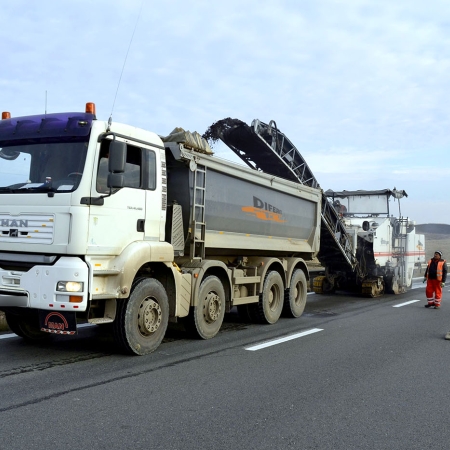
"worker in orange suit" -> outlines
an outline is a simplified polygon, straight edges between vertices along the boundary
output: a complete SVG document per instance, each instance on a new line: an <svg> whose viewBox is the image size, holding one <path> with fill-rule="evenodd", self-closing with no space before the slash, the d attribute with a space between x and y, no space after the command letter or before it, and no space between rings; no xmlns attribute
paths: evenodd
<svg viewBox="0 0 450 450"><path fill-rule="evenodd" d="M427 268L424 275L424 282L427 281L426 290L427 303L424 307L429 308L433 306L435 309L439 309L441 305L442 289L445 285L447 274L447 266L446 262L442 257L442 251L436 251L433 258L429 260Z"/></svg>

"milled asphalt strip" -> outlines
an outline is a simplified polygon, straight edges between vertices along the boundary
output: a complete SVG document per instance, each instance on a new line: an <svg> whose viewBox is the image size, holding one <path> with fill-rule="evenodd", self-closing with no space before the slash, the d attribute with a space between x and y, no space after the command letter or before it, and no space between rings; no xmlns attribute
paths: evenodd
<svg viewBox="0 0 450 450"><path fill-rule="evenodd" d="M304 332L298 333L281 338L276 339L260 344L249 347L246 347L245 350L252 351L254 351L262 349L271 346L279 344L284 342L302 337L311 334L321 331L323 331L323 329L315 328L314 329L308 330Z"/></svg>

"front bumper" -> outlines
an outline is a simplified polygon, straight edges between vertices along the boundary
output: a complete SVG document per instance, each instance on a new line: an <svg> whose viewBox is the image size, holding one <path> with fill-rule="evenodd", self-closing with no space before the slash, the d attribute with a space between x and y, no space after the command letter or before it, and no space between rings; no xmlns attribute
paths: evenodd
<svg viewBox="0 0 450 450"><path fill-rule="evenodd" d="M89 282L89 270L87 264L78 257L61 257L52 265L35 265L28 272L4 270L0 268L0 307L14 307L33 308L47 310L84 311L87 309ZM83 292L60 292L55 289L59 281L75 281L83 283Z"/></svg>

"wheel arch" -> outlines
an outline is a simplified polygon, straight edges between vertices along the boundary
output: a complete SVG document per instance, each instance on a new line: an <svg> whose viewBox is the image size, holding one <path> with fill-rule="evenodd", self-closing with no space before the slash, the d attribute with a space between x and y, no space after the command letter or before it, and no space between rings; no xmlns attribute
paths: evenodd
<svg viewBox="0 0 450 450"><path fill-rule="evenodd" d="M285 288L288 289L290 286L292 276L295 270L299 269L303 271L308 282L310 279L309 271L306 262L301 258L291 258L289 259L288 260L288 265L286 273L286 276L287 280L285 284Z"/></svg>
<svg viewBox="0 0 450 450"><path fill-rule="evenodd" d="M225 292L227 309L230 307L231 297L231 280L229 271L226 265L222 261L216 260L203 260L199 263L189 264L183 265L183 270L190 272L193 278L193 285L191 297L191 306L198 306L198 295L201 283L205 279L209 276L216 276L221 282Z"/></svg>
<svg viewBox="0 0 450 450"><path fill-rule="evenodd" d="M164 263L149 262L144 264L138 269L132 282L132 287L139 278L153 278L159 281L163 286L167 295L169 303L169 316L172 317L176 314L177 297L176 284L173 269Z"/></svg>
<svg viewBox="0 0 450 450"><path fill-rule="evenodd" d="M271 271L275 271L279 273L283 282L283 284L286 288L287 278L287 274L286 272L287 268L280 259L272 257L262 258L254 257L250 257L248 261L248 266L258 266L258 271L257 269L258 274L261 278L259 284L259 293L261 293L263 289L265 277Z"/></svg>

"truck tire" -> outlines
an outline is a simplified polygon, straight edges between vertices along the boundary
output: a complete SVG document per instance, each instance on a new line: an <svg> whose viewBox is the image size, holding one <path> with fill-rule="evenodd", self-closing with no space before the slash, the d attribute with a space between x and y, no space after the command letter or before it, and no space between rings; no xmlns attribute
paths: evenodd
<svg viewBox="0 0 450 450"><path fill-rule="evenodd" d="M223 322L225 311L225 292L221 281L215 276L208 276L201 283L198 296L198 305L193 307L184 322L186 329L192 336L203 339L209 339L215 336L219 331Z"/></svg>
<svg viewBox="0 0 450 450"><path fill-rule="evenodd" d="M243 305L238 305L237 308L240 319L244 322L252 322L252 319L249 313L248 305L246 304L241 304Z"/></svg>
<svg viewBox="0 0 450 450"><path fill-rule="evenodd" d="M266 276L264 281L262 293L261 292L257 310L258 314L259 322L267 324L273 324L277 322L281 314L284 303L284 285L280 274L275 271L271 271Z"/></svg>
<svg viewBox="0 0 450 450"><path fill-rule="evenodd" d="M306 305L307 295L307 282L305 274L301 269L296 269L292 275L289 289L286 289L284 298L283 315L290 317L296 318L301 316L304 310Z"/></svg>
<svg viewBox="0 0 450 450"><path fill-rule="evenodd" d="M386 293L398 295L400 292L399 281L399 277L396 275L392 275L394 276L386 277L385 282L385 291Z"/></svg>
<svg viewBox="0 0 450 450"><path fill-rule="evenodd" d="M50 334L45 332L41 331L39 325L39 319L37 314L31 313L27 313L23 315L19 315L13 314L7 312L5 315L7 323L10 329L17 335L27 340L34 341L46 340L50 338Z"/></svg>
<svg viewBox="0 0 450 450"><path fill-rule="evenodd" d="M25 338L25 336L20 327L20 325L19 316L6 312L5 315L6 321L11 331L20 337Z"/></svg>
<svg viewBox="0 0 450 450"><path fill-rule="evenodd" d="M248 304L240 305L238 307L238 311L240 316L243 321L253 323L261 323L261 320L259 314L259 304L257 303L250 303L252 304Z"/></svg>
<svg viewBox="0 0 450 450"><path fill-rule="evenodd" d="M113 324L113 333L116 342L123 351L130 354L143 355L151 353L157 349L165 335L168 326L169 310L169 304L167 295L163 286L158 280L149 278L141 278L134 283L129 299L119 300L117 304L117 309L116 318Z"/></svg>

